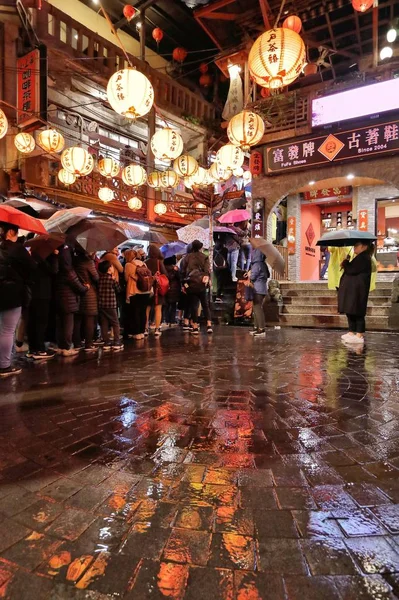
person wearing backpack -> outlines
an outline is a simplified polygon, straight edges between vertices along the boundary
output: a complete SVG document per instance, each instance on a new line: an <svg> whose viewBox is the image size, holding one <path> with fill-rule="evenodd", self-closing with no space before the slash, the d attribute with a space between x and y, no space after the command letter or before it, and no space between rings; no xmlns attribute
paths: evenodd
<svg viewBox="0 0 399 600"><path fill-rule="evenodd" d="M215 303L222 303L223 301L222 297L223 297L225 286L228 280L228 265L227 261L228 253L227 249L221 239L218 239L215 244L213 255L213 268L216 280L216 296Z"/></svg>
<svg viewBox="0 0 399 600"><path fill-rule="evenodd" d="M169 289L169 282L166 269L164 265L163 255L157 246L150 244L148 250L148 258L145 263L152 274L154 278L154 293L151 299L150 304L147 308L147 334L151 311L153 308L155 317L155 336L158 337L162 335L161 329L162 315L162 308L165 303L165 297Z"/></svg>
<svg viewBox="0 0 399 600"><path fill-rule="evenodd" d="M124 339L131 337L138 340L144 338L146 327L146 312L151 294L153 289L153 277L151 272L145 264L145 263L137 258L137 252L134 250L128 250L125 254L126 307L126 319L124 331Z"/></svg>
<svg viewBox="0 0 399 600"><path fill-rule="evenodd" d="M176 324L176 314L177 304L180 298L181 285L179 268L177 266L177 261L176 256L171 256L164 260L165 267L167 272L170 286L166 296L166 303L164 307L164 320L170 328Z"/></svg>
<svg viewBox="0 0 399 600"><path fill-rule="evenodd" d="M198 321L198 314L199 304L201 304L207 325L207 331L210 335L213 333L210 308L209 303L207 290L210 280L210 271L209 258L201 251L203 244L198 240L192 241L192 252L188 255L183 267L182 272L185 289L189 298L190 314L193 325L191 333L197 336L199 332Z"/></svg>
<svg viewBox="0 0 399 600"><path fill-rule="evenodd" d="M0 297L0 377L3 378L21 373L21 368L11 366L11 358L15 331L24 305L27 299L26 282L30 281L36 265L28 252L18 240L18 227L5 223L0 223L0 286L1 290Z"/></svg>
<svg viewBox="0 0 399 600"><path fill-rule="evenodd" d="M270 273L266 261L265 255L258 249L253 249L251 256L251 269L248 275L254 291L253 305L254 321L254 330L250 333L256 338L262 338L266 337L266 326L264 310L266 299L268 295L268 280L270 277Z"/></svg>

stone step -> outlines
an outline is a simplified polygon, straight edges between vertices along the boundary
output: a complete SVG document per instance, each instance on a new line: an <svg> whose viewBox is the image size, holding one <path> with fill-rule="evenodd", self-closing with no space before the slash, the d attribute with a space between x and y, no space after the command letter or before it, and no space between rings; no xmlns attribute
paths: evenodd
<svg viewBox="0 0 399 600"><path fill-rule="evenodd" d="M286 327L327 328L347 329L348 326L346 317L343 315L323 315L297 314L284 314L280 315L280 325ZM367 318L366 325L368 330L377 330L381 331L390 329L388 323L388 317L382 316L375 316Z"/></svg>
<svg viewBox="0 0 399 600"><path fill-rule="evenodd" d="M284 305L298 305L309 306L332 305L337 306L337 298L336 294L329 296L314 296L310 297L298 296L284 296ZM388 298L383 296L370 296L368 304L370 306L380 306L389 307L390 303Z"/></svg>
<svg viewBox="0 0 399 600"><path fill-rule="evenodd" d="M337 315L337 305L319 305L311 307L308 305L291 305L287 304L281 308L281 315L292 314L308 315L310 314L316 317L323 315ZM388 317L389 313L389 306L385 307L368 307L367 314L369 316L379 316Z"/></svg>
<svg viewBox="0 0 399 600"><path fill-rule="evenodd" d="M336 297L337 293L336 290L329 290L326 288L315 289L313 288L304 289L296 288L281 288L282 294L284 298L289 297L299 297L303 298L310 297ZM390 298L392 294L392 288L378 288L370 293L370 298L377 297L375 296L381 297Z"/></svg>

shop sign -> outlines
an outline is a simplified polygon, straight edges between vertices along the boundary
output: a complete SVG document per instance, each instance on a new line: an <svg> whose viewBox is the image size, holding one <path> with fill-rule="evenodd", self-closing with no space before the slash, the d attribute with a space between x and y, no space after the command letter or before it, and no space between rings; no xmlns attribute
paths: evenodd
<svg viewBox="0 0 399 600"><path fill-rule="evenodd" d="M355 160L367 156L379 155L390 152L390 153L399 151L399 120L389 122L327 135L316 136L302 140L295 140L285 144L274 144L265 148L265 170L267 175L276 174L290 170L306 168L349 160Z"/></svg>
<svg viewBox="0 0 399 600"><path fill-rule="evenodd" d="M202 216L204 215L208 215L208 208L193 207L193 206L178 204L180 205L174 205L175 207L176 212L186 215L198 215Z"/></svg>
<svg viewBox="0 0 399 600"><path fill-rule="evenodd" d="M40 101L40 52L38 48L23 56L17 59L17 71L18 75L17 80L17 121L18 125L34 120L39 115L41 106Z"/></svg>
<svg viewBox="0 0 399 600"><path fill-rule="evenodd" d="M291 255L295 255L296 251L296 217L289 217L287 223L287 238L288 254Z"/></svg>
<svg viewBox="0 0 399 600"><path fill-rule="evenodd" d="M255 177L259 176L262 172L262 167L263 161L262 154L258 151L252 151L250 157L250 171L253 177Z"/></svg>
<svg viewBox="0 0 399 600"><path fill-rule="evenodd" d="M252 238L263 238L265 230L265 202L264 198L256 198L253 202L252 230Z"/></svg>
<svg viewBox="0 0 399 600"><path fill-rule="evenodd" d="M207 206L211 206L213 197L213 186L210 188L209 186L205 188L202 188L194 187L192 191L191 192L193 197L196 202L199 202L204 204Z"/></svg>
<svg viewBox="0 0 399 600"><path fill-rule="evenodd" d="M317 189L309 191L304 192L303 195L304 200L308 201L317 200L325 198L338 197L349 196L351 193L351 186L345 186L343 187L338 187Z"/></svg>
<svg viewBox="0 0 399 600"><path fill-rule="evenodd" d="M368 231L368 210L360 210L358 216L358 229L361 231Z"/></svg>

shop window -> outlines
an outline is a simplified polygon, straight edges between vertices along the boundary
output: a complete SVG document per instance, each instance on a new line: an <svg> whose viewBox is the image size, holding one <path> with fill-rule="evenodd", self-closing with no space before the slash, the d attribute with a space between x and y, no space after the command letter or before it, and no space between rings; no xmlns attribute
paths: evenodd
<svg viewBox="0 0 399 600"><path fill-rule="evenodd" d="M104 61L103 61L105 66L109 65L108 64L108 49L109 48L103 47L103 53Z"/></svg>
<svg viewBox="0 0 399 600"><path fill-rule="evenodd" d="M60 22L60 40L61 42L66 43L67 41L67 26L65 22L61 21Z"/></svg>
<svg viewBox="0 0 399 600"><path fill-rule="evenodd" d="M399 198L377 201L377 252L376 256L378 264L378 270L384 272L399 271Z"/></svg>
<svg viewBox="0 0 399 600"><path fill-rule="evenodd" d="M48 34L53 36L54 34L54 19L52 15L48 13Z"/></svg>
<svg viewBox="0 0 399 600"><path fill-rule="evenodd" d="M95 41L94 44L94 57L98 57L99 55L99 43Z"/></svg>
<svg viewBox="0 0 399 600"><path fill-rule="evenodd" d="M72 37L71 44L73 49L77 49L78 47L78 41L79 37L78 32L76 29L72 29Z"/></svg>
<svg viewBox="0 0 399 600"><path fill-rule="evenodd" d="M88 50L89 40L87 36L85 35L83 35L82 38L82 52L85 54L87 54Z"/></svg>

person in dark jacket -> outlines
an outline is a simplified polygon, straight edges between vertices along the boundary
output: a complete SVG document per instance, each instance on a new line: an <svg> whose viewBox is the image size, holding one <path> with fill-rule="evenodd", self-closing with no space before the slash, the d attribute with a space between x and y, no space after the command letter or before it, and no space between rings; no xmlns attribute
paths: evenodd
<svg viewBox="0 0 399 600"><path fill-rule="evenodd" d="M27 356L36 360L46 360L54 357L55 353L46 351L45 342L50 310L50 305L52 298L52 284L53 278L58 272L58 249L44 260L39 255L32 252L32 258L35 260L37 267L34 273L34 277L31 290L32 294L31 302L29 307L28 330L28 336L29 350Z"/></svg>
<svg viewBox="0 0 399 600"><path fill-rule="evenodd" d="M343 271L338 292L338 309L340 314L346 314L348 320L349 332L342 336L343 341L352 344L364 344L364 335L366 328L365 319L370 288L372 269L372 257L374 253L374 245L360 242L354 245L354 253L355 257L351 261L347 259L343 261L342 266Z"/></svg>
<svg viewBox="0 0 399 600"><path fill-rule="evenodd" d="M85 340L85 352L93 352L97 351L97 347L93 345L94 334L96 326L98 314L98 287L99 275L93 260L82 248L77 247L74 264L76 272L81 282L87 286L87 293L80 297L79 310L75 314L73 340L75 348L80 348L82 344L82 333Z"/></svg>
<svg viewBox="0 0 399 600"><path fill-rule="evenodd" d="M166 299L155 291L154 295L150 298L150 304L147 308L147 331L148 333L149 322L151 311L154 310L155 322L155 336L159 337L161 334L162 308ZM167 272L164 263L163 255L157 246L150 244L148 250L148 257L145 263L154 277L157 272L167 276Z"/></svg>
<svg viewBox="0 0 399 600"><path fill-rule="evenodd" d="M195 335L199 334L198 321L199 304L201 304L204 315L207 325L207 331L209 334L213 333L208 293L210 277L210 269L209 258L202 252L203 244L198 240L192 241L192 252L188 254L183 264L182 260L181 271L182 279L189 299L190 311L190 315L193 325L191 333Z"/></svg>
<svg viewBox="0 0 399 600"><path fill-rule="evenodd" d="M99 270L100 276L98 294L100 322L102 337L104 342L103 351L109 350L118 351L123 350L123 345L120 340L120 328L117 309L118 305L117 296L120 290L112 265L109 261L102 261L99 266ZM111 347L109 331L112 327L114 337L114 341Z"/></svg>
<svg viewBox="0 0 399 600"><path fill-rule="evenodd" d="M18 227L4 223L0 223L0 340L0 377L6 377L20 373L20 368L11 366L11 360L14 336L22 308L26 303L26 296L27 292L26 283L30 281L36 266L26 249L18 241Z"/></svg>
<svg viewBox="0 0 399 600"><path fill-rule="evenodd" d="M251 256L251 269L249 273L250 283L253 287L254 293L253 305L254 321L254 330L250 333L255 337L265 337L266 334L265 329L266 325L265 320L264 307L268 293L268 280L270 277L270 273L266 261L265 255L258 249L253 249Z"/></svg>
<svg viewBox="0 0 399 600"><path fill-rule="evenodd" d="M80 350L72 348L72 339L74 327L74 315L79 311L79 303L80 297L86 294L90 284L83 284L80 280L73 266L71 249L65 245L60 251L59 256L59 270L56 279L56 303L58 323L58 345L61 356L71 356L77 354Z"/></svg>
<svg viewBox="0 0 399 600"><path fill-rule="evenodd" d="M224 244L222 239L218 239L215 244L213 255L213 269L216 280L216 303L222 303L225 287L229 280L228 273L229 275L228 260L228 250Z"/></svg>
<svg viewBox="0 0 399 600"><path fill-rule="evenodd" d="M165 299L166 301L164 308L164 320L170 327L176 324L176 315L177 303L179 302L181 289L181 285L179 268L177 266L177 260L175 255L164 260L164 263L169 281L170 287Z"/></svg>

